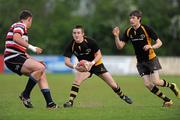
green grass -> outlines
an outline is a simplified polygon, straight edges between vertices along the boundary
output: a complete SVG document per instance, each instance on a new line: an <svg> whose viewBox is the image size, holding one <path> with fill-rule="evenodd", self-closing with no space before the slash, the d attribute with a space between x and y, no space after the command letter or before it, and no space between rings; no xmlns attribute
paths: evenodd
<svg viewBox="0 0 180 120"><path fill-rule="evenodd" d="M19 77L14 74L0 74L0 120L141 120L139 119L146 120L180 120L180 99L177 99L174 95L169 89L165 88L160 89L173 100L174 104L171 108L162 108L162 100L155 96L151 93L144 87L143 82L140 77L134 76L114 76L114 78L119 84L125 93L129 95L135 102L131 105L127 104L116 96L110 88L98 77L94 76L84 82L81 86L80 91L76 100L73 108L67 109L62 108L54 110L49 110L45 108L45 102L37 85L31 94L32 101L35 108L33 109L26 109L19 100L18 96L24 88L27 81L27 77ZM63 103L68 99L69 93L74 76L70 74L49 74L47 75L53 98L61 107ZM180 88L180 83L179 76L162 76L170 82L175 82Z"/></svg>

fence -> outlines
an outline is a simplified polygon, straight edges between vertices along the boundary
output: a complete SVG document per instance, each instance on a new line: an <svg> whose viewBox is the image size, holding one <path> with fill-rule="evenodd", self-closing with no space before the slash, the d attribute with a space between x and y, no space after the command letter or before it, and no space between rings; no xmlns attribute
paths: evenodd
<svg viewBox="0 0 180 120"><path fill-rule="evenodd" d="M108 71L114 75L131 75L138 74L136 67L136 60L135 56L103 56L103 62L108 70ZM50 73L71 73L74 71L64 65L64 57L62 56L56 56L52 55L50 56L34 56L36 59L44 61L47 67L47 72ZM159 57L159 59L163 69L161 70L160 71L161 74L168 75L180 75L180 57ZM3 56L1 54L0 59L0 73L7 72L5 73L10 72L6 67L4 64L3 60ZM73 57L72 62L77 62L77 58Z"/></svg>

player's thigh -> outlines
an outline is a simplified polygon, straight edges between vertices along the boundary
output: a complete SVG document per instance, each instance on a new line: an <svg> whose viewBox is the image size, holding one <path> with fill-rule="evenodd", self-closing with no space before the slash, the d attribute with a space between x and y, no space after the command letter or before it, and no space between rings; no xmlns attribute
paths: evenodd
<svg viewBox="0 0 180 120"><path fill-rule="evenodd" d="M74 81L75 83L80 85L82 81L83 81L89 77L90 75L90 73L88 72L79 72L77 71L75 75L75 80Z"/></svg>
<svg viewBox="0 0 180 120"><path fill-rule="evenodd" d="M105 72L105 73L99 75L99 77L105 81L106 83L112 87L115 87L116 86L116 82L114 80L112 76L109 72Z"/></svg>
<svg viewBox="0 0 180 120"><path fill-rule="evenodd" d="M45 66L39 62L33 59L27 59L23 65L21 69L21 72L25 74L27 74L31 73L35 71L41 70L41 71L45 70Z"/></svg>
<svg viewBox="0 0 180 120"><path fill-rule="evenodd" d="M146 75L142 76L142 77L144 81L144 85L149 88L152 88L154 86L152 81L150 75Z"/></svg>
<svg viewBox="0 0 180 120"><path fill-rule="evenodd" d="M153 72L150 76L150 77L153 82L156 82L160 81L159 72L160 71L157 70L153 71Z"/></svg>

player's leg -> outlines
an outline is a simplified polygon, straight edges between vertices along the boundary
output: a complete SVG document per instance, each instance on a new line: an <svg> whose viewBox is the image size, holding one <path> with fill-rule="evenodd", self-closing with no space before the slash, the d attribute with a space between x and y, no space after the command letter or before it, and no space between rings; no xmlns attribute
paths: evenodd
<svg viewBox="0 0 180 120"><path fill-rule="evenodd" d="M76 97L79 91L79 88L82 82L90 76L90 73L88 72L80 72L77 71L76 75L75 73L75 79L72 85L69 97L69 100L68 101L64 103L64 107L72 107L73 105L74 100Z"/></svg>
<svg viewBox="0 0 180 120"><path fill-rule="evenodd" d="M163 94L159 89L153 82L151 77L153 74L155 69L161 69L161 67L159 63L158 59L153 59L152 61L140 63L137 63L137 69L140 75L143 79L144 80L144 84L148 89L150 91L154 94L159 97L163 100L164 100L164 104L165 103L169 102L172 103L171 99L170 99ZM171 104L169 105L168 103L167 105L165 104L164 106L170 106Z"/></svg>
<svg viewBox="0 0 180 120"><path fill-rule="evenodd" d="M44 71L38 83L38 84L45 99L47 108L58 108L58 105L56 105L51 96L51 94L48 83L46 76L46 75L45 71Z"/></svg>
<svg viewBox="0 0 180 120"><path fill-rule="evenodd" d="M164 102L163 106L166 107L168 107L173 104L171 99L165 96L159 89L156 85L155 86L151 79L150 75L146 75L142 76L142 77L144 81L145 86L154 94L162 99Z"/></svg>
<svg viewBox="0 0 180 120"><path fill-rule="evenodd" d="M99 75L98 76L106 82L114 91L118 96L126 102L130 104L132 104L133 103L131 99L123 93L120 87L113 79L110 73L108 72L104 72L106 73L103 73Z"/></svg>
<svg viewBox="0 0 180 120"><path fill-rule="evenodd" d="M169 87L178 98L180 98L180 92L176 84L174 83L170 83L165 80L160 79L159 74L157 69L156 72L155 70L153 74L151 74L151 79L155 85L163 87Z"/></svg>
<svg viewBox="0 0 180 120"><path fill-rule="evenodd" d="M25 75L29 76L29 78L25 88L20 97L23 102L24 105L28 108L32 108L32 105L30 101L30 94L32 90L36 84L40 79L42 75L42 74L45 69L44 65L43 65L37 61L33 59L27 59L24 63L21 69L21 73Z"/></svg>

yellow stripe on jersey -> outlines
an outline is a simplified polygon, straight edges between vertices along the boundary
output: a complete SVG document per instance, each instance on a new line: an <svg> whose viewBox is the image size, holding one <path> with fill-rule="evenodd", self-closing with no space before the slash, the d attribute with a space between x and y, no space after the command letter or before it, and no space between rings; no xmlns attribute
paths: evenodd
<svg viewBox="0 0 180 120"><path fill-rule="evenodd" d="M148 44L149 45L151 45L151 42L152 40L149 36L144 27L145 26L141 26L141 27L143 30L145 34ZM154 59L152 58L156 57L156 55L154 51L154 49L149 49L149 60Z"/></svg>
<svg viewBox="0 0 180 120"><path fill-rule="evenodd" d="M102 59L98 60L95 64L95 66L102 64Z"/></svg>
<svg viewBox="0 0 180 120"><path fill-rule="evenodd" d="M132 27L131 27L130 28L129 27L127 31L127 35L129 38L129 33Z"/></svg>

